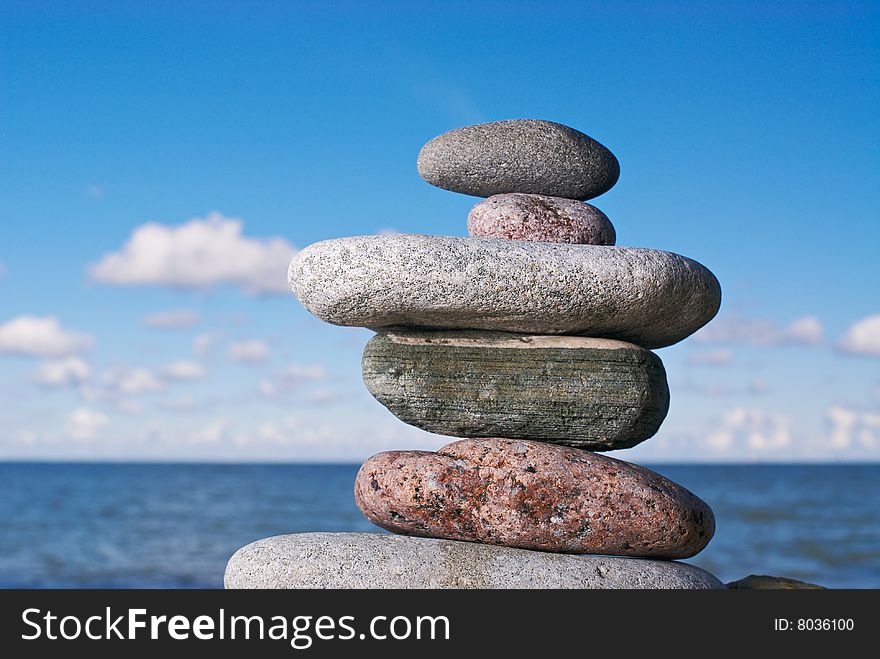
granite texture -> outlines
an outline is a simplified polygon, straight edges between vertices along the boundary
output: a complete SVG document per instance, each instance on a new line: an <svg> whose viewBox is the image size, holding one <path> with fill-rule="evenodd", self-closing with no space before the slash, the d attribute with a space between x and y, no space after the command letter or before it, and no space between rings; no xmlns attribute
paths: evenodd
<svg viewBox="0 0 880 659"><path fill-rule="evenodd" d="M720 305L721 289L714 275L700 263L676 254L650 249L420 235L378 235L322 241L301 250L291 261L288 277L293 292L310 312L332 324L375 328L409 326L442 329L477 329L539 334L571 334L620 339L649 348L669 346L687 337L713 318Z"/></svg>
<svg viewBox="0 0 880 659"><path fill-rule="evenodd" d="M443 133L422 146L417 165L419 173L428 183L455 192L478 196L488 196L512 192L534 193L581 200L593 198L607 191L617 182L620 173L618 160L608 149L592 138L570 127L547 121L526 119L501 121L463 127Z"/></svg>
<svg viewBox="0 0 880 659"><path fill-rule="evenodd" d="M642 347L616 340L579 337L464 331L394 331L377 334L367 343L362 360L363 381L371 394L402 421L431 432L459 437L502 437L532 439L597 451L630 448L656 434L669 408L669 394L664 367L659 357Z"/></svg>
<svg viewBox="0 0 880 659"><path fill-rule="evenodd" d="M645 468L591 452L530 441L505 439L459 440L435 451L388 451L373 456L362 465L355 482L355 502L370 521L394 533L477 542L553 552L665 558L689 558L703 549L714 534L714 516L709 506L686 489Z"/></svg>
<svg viewBox="0 0 880 659"><path fill-rule="evenodd" d="M307 533L271 537L243 547L230 558L225 573L225 587L229 589L254 588L287 589L327 588L456 589L723 589L723 584L711 574L693 566L677 562L598 556L572 556L445 540L363 533Z"/></svg>
<svg viewBox="0 0 880 659"><path fill-rule="evenodd" d="M511 193L492 196L474 206L468 215L467 224L469 234L475 237L613 246L616 240L616 232L611 222L603 212L594 206L576 200L533 194Z"/></svg>

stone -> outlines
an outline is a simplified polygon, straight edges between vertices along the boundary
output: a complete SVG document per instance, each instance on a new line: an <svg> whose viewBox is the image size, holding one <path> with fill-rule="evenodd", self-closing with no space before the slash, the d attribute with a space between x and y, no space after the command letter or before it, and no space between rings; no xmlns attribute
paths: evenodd
<svg viewBox="0 0 880 659"><path fill-rule="evenodd" d="M720 284L709 270L691 259L661 250L476 238L411 235L376 235L321 241L301 250L291 261L288 277L293 292L310 312L327 322L339 325L384 328L402 326L442 329L476 329L538 334L570 334L619 339L650 348L669 346L687 337L714 317L721 302Z"/></svg>
<svg viewBox="0 0 880 659"><path fill-rule="evenodd" d="M368 519L379 526L398 534L459 540L553 552L665 558L687 558L700 552L712 538L715 526L713 513L707 504L686 489L646 468L583 450L531 441L497 439L459 440L436 451L388 451L373 456L363 464L355 480L355 502Z"/></svg>
<svg viewBox="0 0 880 659"><path fill-rule="evenodd" d="M615 245L616 233L611 222L603 212L594 206L576 200L532 194L511 193L492 196L474 206L469 213L467 223L469 235L477 237L597 245Z"/></svg>
<svg viewBox="0 0 880 659"><path fill-rule="evenodd" d="M742 579L727 583L725 587L732 589L825 589L825 587L818 585L789 578L760 575L750 575Z"/></svg>
<svg viewBox="0 0 880 659"><path fill-rule="evenodd" d="M669 408L669 394L664 367L659 357L644 348L617 340L553 335L534 336L521 334L448 330L444 331L392 331L376 334L366 345L362 361L363 380L370 393L402 421L433 433L462 437L500 437L532 439L597 451L630 448L656 434Z"/></svg>
<svg viewBox="0 0 880 659"><path fill-rule="evenodd" d="M603 145L581 132L557 123L539 120L509 120L462 127L439 135L424 145L418 157L418 173L430 184L455 192L483 197L512 192L531 193L584 200L598 196L609 190L619 179L619 164L615 156Z"/></svg>
<svg viewBox="0 0 880 659"><path fill-rule="evenodd" d="M466 589L717 589L724 585L714 576L694 566L678 562L598 556L577 556L522 550L472 543L368 533L306 533L270 537L238 549L228 562L224 580L226 589L308 589L312 588L427 589L451 588Z"/></svg>

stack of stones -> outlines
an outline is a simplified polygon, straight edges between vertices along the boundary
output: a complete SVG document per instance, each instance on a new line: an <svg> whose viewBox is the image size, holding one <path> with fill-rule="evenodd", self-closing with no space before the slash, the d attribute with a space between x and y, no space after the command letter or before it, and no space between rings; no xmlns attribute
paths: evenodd
<svg viewBox="0 0 880 659"><path fill-rule="evenodd" d="M435 452L393 451L375 455L362 465L355 482L355 501L369 520L395 534L299 534L261 540L238 551L227 568L227 587L319 587L714 588L722 585L712 574L670 559L691 557L703 549L714 533L714 513L690 491L647 469L599 453L635 446L655 434L669 409L669 394L663 363L651 349L674 345L711 320L720 305L720 286L710 271L692 259L659 250L615 247L615 228L603 212L584 202L609 190L619 178L619 162L607 148L577 130L546 121L514 120L464 127L441 135L423 146L418 162L419 173L429 183L451 191L485 197L468 215L469 238L419 235L377 235L319 242L298 253L289 269L290 286L308 310L329 323L375 329L362 357L363 377L368 390L399 419L427 431L460 438Z"/></svg>

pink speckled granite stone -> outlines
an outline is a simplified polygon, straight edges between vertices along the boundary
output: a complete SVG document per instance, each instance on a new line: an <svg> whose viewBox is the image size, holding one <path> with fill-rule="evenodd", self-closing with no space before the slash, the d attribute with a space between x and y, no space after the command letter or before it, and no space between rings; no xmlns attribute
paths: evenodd
<svg viewBox="0 0 880 659"><path fill-rule="evenodd" d="M468 439L450 443L437 452L393 451L376 454L362 465L355 482L356 504L373 523L398 534L470 541L555 552L669 558L689 558L704 548L714 533L714 516L709 506L686 489L645 468L584 450L525 440L499 439Z"/></svg>
<svg viewBox="0 0 880 659"><path fill-rule="evenodd" d="M470 235L476 237L596 245L615 245L616 233L611 222L603 212L594 206L575 200L536 194L510 193L492 196L474 206L468 216L467 224Z"/></svg>

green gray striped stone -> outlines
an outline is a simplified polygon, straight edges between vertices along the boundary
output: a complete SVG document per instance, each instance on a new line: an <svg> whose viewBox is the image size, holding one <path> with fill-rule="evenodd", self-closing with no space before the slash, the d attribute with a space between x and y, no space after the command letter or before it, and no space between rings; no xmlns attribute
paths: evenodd
<svg viewBox="0 0 880 659"><path fill-rule="evenodd" d="M363 379L370 393L402 421L431 432L458 437L497 437L531 439L597 451L604 451L631 447L654 435L667 414L669 399L665 370L659 357L642 347L616 340L563 336L541 336L491 332L457 331L396 331L377 334L367 343L362 360Z"/></svg>

